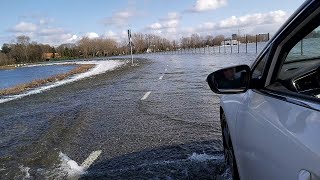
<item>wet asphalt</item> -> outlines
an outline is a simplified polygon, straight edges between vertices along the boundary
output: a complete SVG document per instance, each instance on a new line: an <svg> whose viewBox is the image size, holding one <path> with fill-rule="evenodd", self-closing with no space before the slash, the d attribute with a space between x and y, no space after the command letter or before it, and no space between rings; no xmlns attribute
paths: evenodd
<svg viewBox="0 0 320 180"><path fill-rule="evenodd" d="M100 150L100 155L80 178L85 179L226 179L226 167L223 162L221 133L219 118L219 96L212 93L205 81L207 75L217 69L235 64L250 64L257 54L233 55L152 55L136 57L134 67L129 63L112 71L55 88L45 92L0 104L0 179L69 179L68 174L61 166L60 152L64 154L80 165L92 152ZM26 174L25 167L29 168Z"/></svg>

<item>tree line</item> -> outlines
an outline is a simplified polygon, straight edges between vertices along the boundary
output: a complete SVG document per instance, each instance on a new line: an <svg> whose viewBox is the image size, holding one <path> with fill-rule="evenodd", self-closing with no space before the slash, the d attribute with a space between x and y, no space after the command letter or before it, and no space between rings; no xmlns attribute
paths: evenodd
<svg viewBox="0 0 320 180"><path fill-rule="evenodd" d="M48 60L48 56L44 56L48 53L50 55L49 59L62 59L85 58L112 56L129 54L128 40L123 40L119 42L111 38L97 38L91 39L87 37L84 37L74 44L62 44L56 47L45 44L41 44L31 40L28 36L23 35L17 37L14 43L6 43L2 45L0 56L0 65L5 65L25 63L31 63ZM171 40L157 35L151 34L136 33L132 35L132 41L134 46L133 53L136 54L144 53L148 51L151 52L172 51L180 49L196 48L221 45L224 40L229 40L222 35L214 36L209 35L207 36L201 36L197 34L193 34L188 37L183 37L178 40ZM243 43L246 41L251 42L255 42L256 39L256 35L247 35L247 37L238 37L235 39Z"/></svg>

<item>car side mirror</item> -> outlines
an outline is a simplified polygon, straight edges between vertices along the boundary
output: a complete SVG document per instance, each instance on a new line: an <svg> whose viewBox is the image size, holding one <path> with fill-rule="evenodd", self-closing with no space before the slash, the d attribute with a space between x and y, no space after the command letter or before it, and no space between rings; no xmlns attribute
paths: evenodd
<svg viewBox="0 0 320 180"><path fill-rule="evenodd" d="M250 75L251 71L249 66L247 65L237 65L239 66L234 66L218 70L208 75L207 80L208 83L212 91L218 94L233 94L246 92L249 87L250 77Z"/></svg>

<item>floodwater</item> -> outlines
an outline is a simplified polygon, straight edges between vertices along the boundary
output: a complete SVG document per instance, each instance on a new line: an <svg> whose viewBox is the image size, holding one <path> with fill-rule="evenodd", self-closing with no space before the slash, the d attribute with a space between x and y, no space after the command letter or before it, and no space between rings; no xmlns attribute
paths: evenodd
<svg viewBox="0 0 320 180"><path fill-rule="evenodd" d="M212 93L205 81L207 75L217 69L235 64L252 64L257 54L253 53L241 53L227 54L220 54L205 54L145 55L135 56L135 62L139 66L132 66L127 61L119 60L128 63L114 70L94 76L36 94L0 104L0 179L79 179L96 179L100 178L109 179L231 179L223 160L222 145L219 115L219 96Z"/></svg>
<svg viewBox="0 0 320 180"><path fill-rule="evenodd" d="M20 67L15 69L5 70L0 70L0 89L4 89L16 86L17 85L27 83L37 79L44 79L58 74L62 74L67 72L73 69L77 65L51 65L49 66L42 66L24 67Z"/></svg>

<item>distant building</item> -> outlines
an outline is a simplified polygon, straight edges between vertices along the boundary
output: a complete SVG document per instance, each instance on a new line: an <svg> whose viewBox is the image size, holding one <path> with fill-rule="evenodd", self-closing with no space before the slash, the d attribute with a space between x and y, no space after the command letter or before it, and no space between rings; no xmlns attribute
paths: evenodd
<svg viewBox="0 0 320 180"><path fill-rule="evenodd" d="M265 42L269 40L269 34L259 34L258 37L259 38L258 41L262 41Z"/></svg>
<svg viewBox="0 0 320 180"><path fill-rule="evenodd" d="M238 35L236 34L232 34L232 39L237 39L238 37Z"/></svg>
<svg viewBox="0 0 320 180"><path fill-rule="evenodd" d="M221 42L221 46L228 45L238 45L238 42L240 45L240 41L234 40L225 40Z"/></svg>
<svg viewBox="0 0 320 180"><path fill-rule="evenodd" d="M48 61L53 58L61 58L60 54L58 53L43 53L42 56L42 58Z"/></svg>

